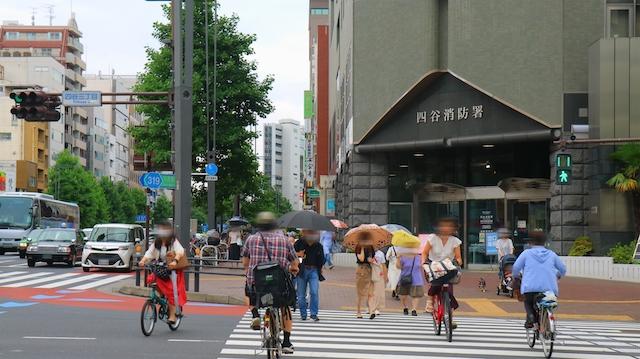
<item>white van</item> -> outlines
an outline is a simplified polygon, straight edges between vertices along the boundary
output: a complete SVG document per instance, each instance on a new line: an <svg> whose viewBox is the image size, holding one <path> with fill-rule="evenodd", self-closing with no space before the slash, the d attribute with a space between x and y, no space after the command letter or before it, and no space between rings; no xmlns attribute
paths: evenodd
<svg viewBox="0 0 640 359"><path fill-rule="evenodd" d="M85 244L82 259L82 266L84 271L88 272L91 268L131 270L134 263L135 249L136 243L141 243L144 239L144 232L143 227L139 225L123 224L99 224L94 227L88 240Z"/></svg>

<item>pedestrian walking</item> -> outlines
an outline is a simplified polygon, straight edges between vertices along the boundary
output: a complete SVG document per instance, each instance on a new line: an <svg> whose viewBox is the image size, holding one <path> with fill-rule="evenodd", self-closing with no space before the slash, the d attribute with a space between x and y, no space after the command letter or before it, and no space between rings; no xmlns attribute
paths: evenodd
<svg viewBox="0 0 640 359"><path fill-rule="evenodd" d="M380 315L380 311L384 309L386 304L385 291L386 284L388 280L385 254L381 250L377 250L374 255L374 260L371 264L372 272L372 286L371 288L372 292L369 298L368 306L372 312L370 312L370 319L374 319L376 316Z"/></svg>
<svg viewBox="0 0 640 359"><path fill-rule="evenodd" d="M296 277L297 291L297 299L300 312L300 316L303 321L307 319L308 309L310 313L310 318L315 321L319 321L318 315L319 305L319 284L322 278L322 269L325 263L325 257L323 247L320 243L320 232L311 230L302 230L301 239L295 242L294 248L301 261L300 271ZM307 302L307 289L309 293L309 302Z"/></svg>
<svg viewBox="0 0 640 359"><path fill-rule="evenodd" d="M420 298L424 297L424 276L422 266L421 256L417 254L402 254L396 264L397 268L401 269L401 276L398 290L403 308L403 312L405 315L409 315L409 303L411 306L411 316L417 316L417 306Z"/></svg>
<svg viewBox="0 0 640 359"><path fill-rule="evenodd" d="M334 265L332 261L332 252L334 244L334 232L328 231L322 231L320 235L321 237L321 243L323 248L326 266L330 269L334 269Z"/></svg>
<svg viewBox="0 0 640 359"><path fill-rule="evenodd" d="M242 230L240 227L232 227L229 232L229 260L240 260L241 252L242 247L244 242Z"/></svg>

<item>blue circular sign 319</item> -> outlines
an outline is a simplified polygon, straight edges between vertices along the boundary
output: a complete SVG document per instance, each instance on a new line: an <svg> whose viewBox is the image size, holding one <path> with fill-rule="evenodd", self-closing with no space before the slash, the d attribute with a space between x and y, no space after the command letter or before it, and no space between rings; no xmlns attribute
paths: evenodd
<svg viewBox="0 0 640 359"><path fill-rule="evenodd" d="M208 163L205 167L205 171L207 175L212 176L213 176L217 175L218 171L218 167L216 164L212 163Z"/></svg>
<svg viewBox="0 0 640 359"><path fill-rule="evenodd" d="M162 182L162 178L159 173L155 172L150 172L144 175L144 186L149 188L152 189L157 189L161 186Z"/></svg>

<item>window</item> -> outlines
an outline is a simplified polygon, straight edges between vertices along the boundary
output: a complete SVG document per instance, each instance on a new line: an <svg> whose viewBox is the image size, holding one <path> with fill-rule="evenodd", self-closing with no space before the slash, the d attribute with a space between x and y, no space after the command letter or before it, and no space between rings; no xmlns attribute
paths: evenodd
<svg viewBox="0 0 640 359"><path fill-rule="evenodd" d="M326 8L311 8L310 13L312 15L327 15L329 14L329 10Z"/></svg>
<svg viewBox="0 0 640 359"><path fill-rule="evenodd" d="M52 56L52 50L54 49L48 48L43 48L39 50L41 51L42 56Z"/></svg>
<svg viewBox="0 0 640 359"><path fill-rule="evenodd" d="M607 36L615 38L620 37L632 37L640 35L640 23L638 23L637 14L640 4L634 5L634 0L629 0L628 2L622 1L617 1L615 2L610 0L607 6L606 20L607 26Z"/></svg>
<svg viewBox="0 0 640 359"><path fill-rule="evenodd" d="M36 33L32 32L30 32L26 34L27 36L27 40L36 40Z"/></svg>
<svg viewBox="0 0 640 359"><path fill-rule="evenodd" d="M7 132L0 132L0 141L10 141L12 136L12 134Z"/></svg>
<svg viewBox="0 0 640 359"><path fill-rule="evenodd" d="M19 36L19 33L17 32L7 32L5 36L5 39L8 40L17 40Z"/></svg>
<svg viewBox="0 0 640 359"><path fill-rule="evenodd" d="M48 35L49 40L61 40L62 36L63 35L59 32L49 32Z"/></svg>

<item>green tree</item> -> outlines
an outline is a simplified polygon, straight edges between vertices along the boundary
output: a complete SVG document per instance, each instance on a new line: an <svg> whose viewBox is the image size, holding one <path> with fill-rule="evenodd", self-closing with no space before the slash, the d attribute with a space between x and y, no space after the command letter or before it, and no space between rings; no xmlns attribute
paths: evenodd
<svg viewBox="0 0 640 359"><path fill-rule="evenodd" d="M153 219L154 223L159 223L157 222L165 221L169 218L173 218L173 206L170 200L163 196L159 196L156 201L155 207L153 213Z"/></svg>
<svg viewBox="0 0 640 359"><path fill-rule="evenodd" d="M220 16L218 20L217 89L217 108L211 107L211 114L216 110L217 118L217 131L216 162L221 169L216 186L218 213L230 214L229 198L236 194L247 196L257 191L259 183L258 164L251 143L258 135L249 129L257 124L257 118L264 117L274 109L266 96L272 87L273 78L259 79L256 72L258 65L248 57L254 53L252 46L256 39L255 35L243 34L237 30L238 16ZM213 90L207 99L205 91L205 36L209 36L209 66L210 88L213 89L213 44L215 36L213 21L209 21L209 28L204 28L204 1L212 10L213 0L195 0L194 32L193 120L193 148L194 158L205 158L207 118L205 110L207 100L213 105ZM140 111L146 115L145 126L130 129L139 150L153 153L156 161L169 161L171 157L171 110L163 106L139 106ZM136 86L136 91L169 91L172 84L172 50L166 46L156 49L149 47L147 51L147 62ZM171 39L171 25L167 22L156 22L154 26L154 37L159 40ZM195 185L194 207L206 207L206 197L203 186ZM203 164L194 160L193 169L200 168ZM165 6L166 19L170 19L170 8Z"/></svg>
<svg viewBox="0 0 640 359"><path fill-rule="evenodd" d="M82 228L91 227L98 223L105 222L108 218L108 208L105 196L101 188L97 183L93 175L82 167L79 162L78 158L74 156L65 150L58 156L55 166L49 169L49 174L48 193L54 195L56 199L64 201L77 203L80 209L80 220Z"/></svg>
<svg viewBox="0 0 640 359"><path fill-rule="evenodd" d="M611 154L611 158L619 163L621 166L620 170L611 178L606 183L615 188L618 192L631 194L633 215L635 222L636 237L640 232L640 185L639 181L640 171L640 144L632 144L625 144L619 147L616 151Z"/></svg>
<svg viewBox="0 0 640 359"><path fill-rule="evenodd" d="M251 197L245 198L242 204L242 215L251 220L260 212L265 211L270 211L280 216L292 210L292 207L289 201L279 192L272 187L268 178L264 176L261 176L259 190Z"/></svg>

